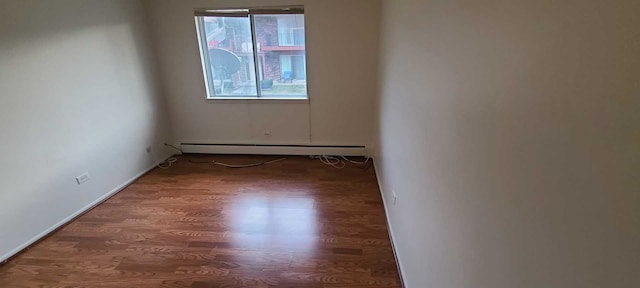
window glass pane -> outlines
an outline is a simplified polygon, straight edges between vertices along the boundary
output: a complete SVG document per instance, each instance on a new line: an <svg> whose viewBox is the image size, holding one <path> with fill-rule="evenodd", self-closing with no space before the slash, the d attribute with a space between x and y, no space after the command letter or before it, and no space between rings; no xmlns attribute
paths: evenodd
<svg viewBox="0 0 640 288"><path fill-rule="evenodd" d="M256 38L258 49L261 95L267 97L272 96L297 98L307 96L304 16L300 14L283 14L265 15L254 15Z"/></svg>
<svg viewBox="0 0 640 288"><path fill-rule="evenodd" d="M205 34L210 66L211 67L209 84L213 86L212 96L229 96L233 97L248 96L257 96L256 77L255 72L252 35L250 21L250 17L203 17L204 29Z"/></svg>

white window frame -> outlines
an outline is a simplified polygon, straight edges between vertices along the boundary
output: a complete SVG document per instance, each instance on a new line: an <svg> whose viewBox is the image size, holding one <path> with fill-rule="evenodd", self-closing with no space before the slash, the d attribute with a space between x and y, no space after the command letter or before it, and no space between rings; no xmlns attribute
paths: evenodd
<svg viewBox="0 0 640 288"><path fill-rule="evenodd" d="M248 8L220 9L195 9L194 13L195 23L205 84L206 96L208 100L228 100L241 99L252 100L257 99L274 100L309 100L308 86L305 84L305 94L293 96L287 95L262 95L259 58L259 52L260 48L257 42L255 22L255 15L294 14L300 14L304 15L304 6L290 6L288 7L280 7L258 8L252 9ZM219 96L215 94L215 87L213 81L213 74L209 60L208 43L206 36L204 20L205 16L224 17L248 17L250 22L253 50L256 89L257 95ZM304 58L305 74L305 82L308 77L307 73L306 52L305 48Z"/></svg>

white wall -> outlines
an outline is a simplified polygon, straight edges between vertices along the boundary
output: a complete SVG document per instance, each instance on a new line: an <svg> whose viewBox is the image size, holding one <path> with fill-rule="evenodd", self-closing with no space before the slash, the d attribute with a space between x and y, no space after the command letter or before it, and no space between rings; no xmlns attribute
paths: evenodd
<svg viewBox="0 0 640 288"><path fill-rule="evenodd" d="M327 0L323 1L255 0L198 1L150 0L144 2L148 12L162 73L162 80L169 104L175 143L238 143L283 144L366 145L371 144L373 125L373 103L376 92L380 0ZM205 90L193 16L193 8L212 8L251 7L301 4L305 6L308 90L311 101L227 100L206 100ZM267 131L271 131L271 138L262 134Z"/></svg>
<svg viewBox="0 0 640 288"><path fill-rule="evenodd" d="M428 1L388 0L383 3L381 59L380 135L376 163L407 287L503 288L512 287L640 287L640 55L640 2L632 0L599 1L595 0L569 1L535 0L501 1ZM397 191L397 205L392 204L391 190Z"/></svg>
<svg viewBox="0 0 640 288"><path fill-rule="evenodd" d="M150 167L168 154L161 144L170 139L163 100L159 96L153 61L155 56L150 49L142 7L139 1L119 0L4 1L0 2L0 113L0 147L3 152L0 165L0 262L59 223ZM75 176L88 171L93 179L79 186L75 181ZM152 153L144 152L147 146L152 146Z"/></svg>

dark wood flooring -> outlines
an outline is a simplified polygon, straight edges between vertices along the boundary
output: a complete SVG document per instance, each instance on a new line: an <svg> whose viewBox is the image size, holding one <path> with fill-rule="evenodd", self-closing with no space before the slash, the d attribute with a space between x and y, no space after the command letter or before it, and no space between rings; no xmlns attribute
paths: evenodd
<svg viewBox="0 0 640 288"><path fill-rule="evenodd" d="M336 169L304 157L288 156L285 161L252 168L232 169L199 162L214 160L232 163L245 163L278 158L269 156L235 156L191 155L191 163L183 156L168 170L155 169L111 198L0 267L0 287L333 287L401 287L387 230L384 212L373 168L349 166L343 169Z"/></svg>

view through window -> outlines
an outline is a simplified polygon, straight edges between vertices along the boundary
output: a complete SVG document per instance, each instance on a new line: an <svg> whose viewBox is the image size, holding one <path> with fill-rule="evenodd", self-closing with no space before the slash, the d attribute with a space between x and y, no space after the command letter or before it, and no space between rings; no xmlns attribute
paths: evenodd
<svg viewBox="0 0 640 288"><path fill-rule="evenodd" d="M205 74L208 98L307 98L304 15L302 9L289 9L254 10L250 9L220 10L206 10L196 11L196 17L203 67Z"/></svg>

